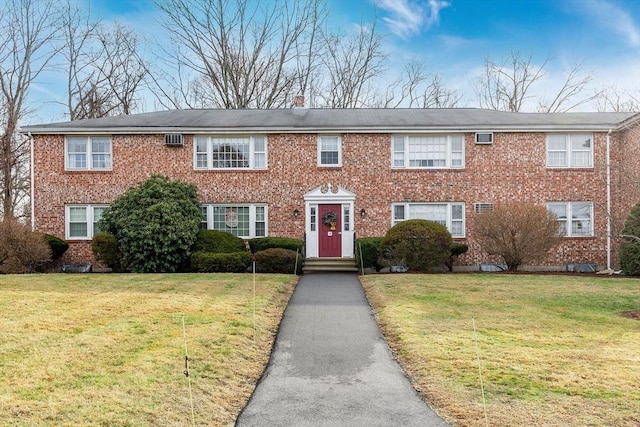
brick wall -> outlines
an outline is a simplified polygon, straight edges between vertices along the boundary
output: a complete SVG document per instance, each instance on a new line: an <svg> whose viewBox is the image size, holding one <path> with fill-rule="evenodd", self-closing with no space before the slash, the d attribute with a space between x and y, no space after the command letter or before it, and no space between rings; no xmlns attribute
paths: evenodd
<svg viewBox="0 0 640 427"><path fill-rule="evenodd" d="M154 173L196 184L201 203L269 203L269 235L302 238L305 224L303 195L314 188L330 183L356 193L355 212L366 209L366 218L354 214L357 237L382 236L391 225L391 204L395 202L465 202L466 209L466 240L470 245L470 251L458 260L458 264L473 265L490 260L476 241L474 230L474 203L483 202L491 203L522 202L541 204L550 201L590 201L594 202L595 238L567 238L541 265L561 266L568 262L596 262L600 267L606 264L606 133L594 133L594 168L553 170L545 167L546 134L542 133L495 133L493 145L475 145L472 132L465 135L465 168L460 170L391 170L390 134L342 134L343 164L340 168L317 167L317 136L313 134L269 134L268 139L268 171L197 171L193 169L193 139L186 135L183 148L165 147L163 135L114 135L113 140L113 170L106 172L70 172L64 170L64 137L59 135L35 135L35 212L37 229L64 238L64 205L74 203L108 204L129 187L144 180ZM638 201L638 192L621 192L626 176L638 170L639 133L638 126L612 136L612 162L615 170L614 211L620 216ZM63 262L85 262L91 258L90 241L70 241L71 246ZM293 219L293 209L299 209L300 217Z"/></svg>

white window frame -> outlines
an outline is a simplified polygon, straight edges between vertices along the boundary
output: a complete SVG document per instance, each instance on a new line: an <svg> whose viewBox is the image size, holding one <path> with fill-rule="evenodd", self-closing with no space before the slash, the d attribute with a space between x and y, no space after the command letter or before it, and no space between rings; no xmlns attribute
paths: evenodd
<svg viewBox="0 0 640 427"><path fill-rule="evenodd" d="M593 168L594 139L592 133L549 133L546 137L546 164L547 168ZM586 150L577 149L572 146L572 138L583 138L588 136L590 140L590 148ZM550 138L564 137L564 147L560 149L551 149ZM588 152L588 165L576 164L576 162L574 154L581 153ZM551 159L551 153L564 153L564 162L561 164L552 164Z"/></svg>
<svg viewBox="0 0 640 427"><path fill-rule="evenodd" d="M565 212L565 216L558 216L558 220L564 230L561 234L565 237L585 237L589 238L594 236L594 207L593 202L587 201L574 201L570 202L547 202L546 206L550 211L555 213L552 207L562 207ZM574 218L573 210L577 210L578 204L585 205L589 205L589 218ZM580 223L584 222L585 220L590 224L587 232L578 233L574 232L574 222L576 226L576 229L581 228Z"/></svg>
<svg viewBox="0 0 640 427"><path fill-rule="evenodd" d="M65 240L91 240L97 231L94 226L97 221L96 209L104 209L109 207L109 205L99 204L69 204L65 206ZM71 211L76 208L84 208L86 213L85 220L83 221L73 221L76 223L86 223L87 233L82 236L71 236Z"/></svg>
<svg viewBox="0 0 640 427"><path fill-rule="evenodd" d="M342 140L340 135L319 135L317 139L317 162L318 166L323 167L342 167ZM337 152L338 158L337 163L322 163L322 152L334 152L334 150L324 150L323 143L328 139L335 140L337 145Z"/></svg>
<svg viewBox="0 0 640 427"><path fill-rule="evenodd" d="M203 221L201 221L201 229L205 229L203 226L205 224L204 217L206 208L206 229L213 230L214 230L214 208L242 208L249 207L249 235L238 235L226 229L218 231L230 232L238 237L245 239L260 237L266 237L269 235L268 228L268 205L259 203L255 204L245 204L241 203L237 204L232 203L224 204L202 204L201 208L203 211ZM264 235L256 236L256 224L259 222L264 223ZM264 215L263 221L257 221L257 212L262 210Z"/></svg>
<svg viewBox="0 0 640 427"><path fill-rule="evenodd" d="M108 171L112 170L113 160L113 141L111 136L107 135L96 135L94 136L65 136L64 151L65 170L72 171ZM84 140L84 151L82 152L86 157L86 166L82 167L76 167L70 160L71 153L69 147L70 140ZM109 143L109 148L108 152L93 152L93 139L107 139ZM94 155L106 155L106 166L102 167L95 165L94 159ZM79 154L80 152L74 152Z"/></svg>
<svg viewBox="0 0 640 427"><path fill-rule="evenodd" d="M399 134L392 135L391 148L391 165L392 169L463 169L465 166L465 139L464 134L410 134L406 135ZM444 158L439 160L445 160L445 165L425 166L411 166L411 160L429 161L431 159L413 159L410 150L411 141L416 138L445 138ZM460 145L460 150L454 150L453 148L454 137ZM453 165L456 160L460 160L460 164ZM460 155L460 159L455 159L456 155ZM432 144L435 146L441 144ZM427 149L426 153L430 153Z"/></svg>
<svg viewBox="0 0 640 427"><path fill-rule="evenodd" d="M466 235L466 217L465 202L446 202L440 203L436 202L414 203L407 203L393 203L391 207L391 226L408 219L416 219L416 217L412 217L410 211L412 206L445 206L446 210L446 224L444 224L450 232L454 238L464 238ZM453 234L453 222L460 223L462 232L458 234ZM460 207L462 216L461 218L453 218L453 207ZM404 218L396 218L396 207L402 207L404 211ZM419 218L422 219L429 219L427 218Z"/></svg>
<svg viewBox="0 0 640 427"><path fill-rule="evenodd" d="M268 140L267 135L195 135L193 139L193 166L195 170L265 170L268 166ZM249 145L249 165L246 167L213 167L214 162L213 157L213 148L214 142L225 139L232 140L246 139ZM198 151L198 142L204 138L206 145L206 151ZM206 159L206 166L198 166L198 155L204 155ZM260 141L262 142L262 147L258 146Z"/></svg>

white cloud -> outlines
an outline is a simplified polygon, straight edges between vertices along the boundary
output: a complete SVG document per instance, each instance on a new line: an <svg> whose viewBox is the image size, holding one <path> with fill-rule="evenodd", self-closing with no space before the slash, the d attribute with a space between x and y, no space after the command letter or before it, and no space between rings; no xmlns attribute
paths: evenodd
<svg viewBox="0 0 640 427"><path fill-rule="evenodd" d="M376 3L379 8L390 15L383 18L383 20L389 27L393 33L403 38L408 38L419 33L424 28L429 28L439 22L440 11L452 4L447 0L429 0L425 1L413 0L378 0Z"/></svg>
<svg viewBox="0 0 640 427"><path fill-rule="evenodd" d="M640 29L637 23L635 23L630 13L620 7L609 0L582 0L579 4L579 10L582 10L593 18L597 20L598 24L613 31L623 37L628 44L634 47L640 47Z"/></svg>

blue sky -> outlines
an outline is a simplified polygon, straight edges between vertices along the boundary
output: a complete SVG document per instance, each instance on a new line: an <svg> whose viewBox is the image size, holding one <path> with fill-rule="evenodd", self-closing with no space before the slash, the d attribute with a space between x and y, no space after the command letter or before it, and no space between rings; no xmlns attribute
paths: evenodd
<svg viewBox="0 0 640 427"><path fill-rule="evenodd" d="M640 92L640 0L376 0L379 30L387 34L386 47L392 53L392 60L398 63L402 60L412 59L424 61L431 72L440 74L447 86L455 88L464 95L463 106L476 106L471 84L481 75L485 57L498 62L516 49L524 56L534 55L536 64L549 59L546 69L548 77L538 90L552 92L559 85L567 71L577 62L582 63L585 71L594 74L593 90L605 86L614 85L623 90ZM150 38L156 38L152 23L160 18L151 0L81 0L91 7L92 12L107 21L120 20ZM371 21L374 14L374 0L327 0L335 18L330 23L344 32Z"/></svg>

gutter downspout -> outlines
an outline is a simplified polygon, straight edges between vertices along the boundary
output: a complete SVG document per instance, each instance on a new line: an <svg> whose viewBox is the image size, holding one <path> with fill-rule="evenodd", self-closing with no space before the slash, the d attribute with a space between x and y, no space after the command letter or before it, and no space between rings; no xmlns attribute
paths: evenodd
<svg viewBox="0 0 640 427"><path fill-rule="evenodd" d="M610 136L612 132L612 129L609 129L606 139L606 186L607 208L607 253L607 270L611 270L611 202L611 173L610 150Z"/></svg>
<svg viewBox="0 0 640 427"><path fill-rule="evenodd" d="M35 197L34 166L34 139L29 131L28 136L30 143L30 202L31 230L35 231Z"/></svg>

